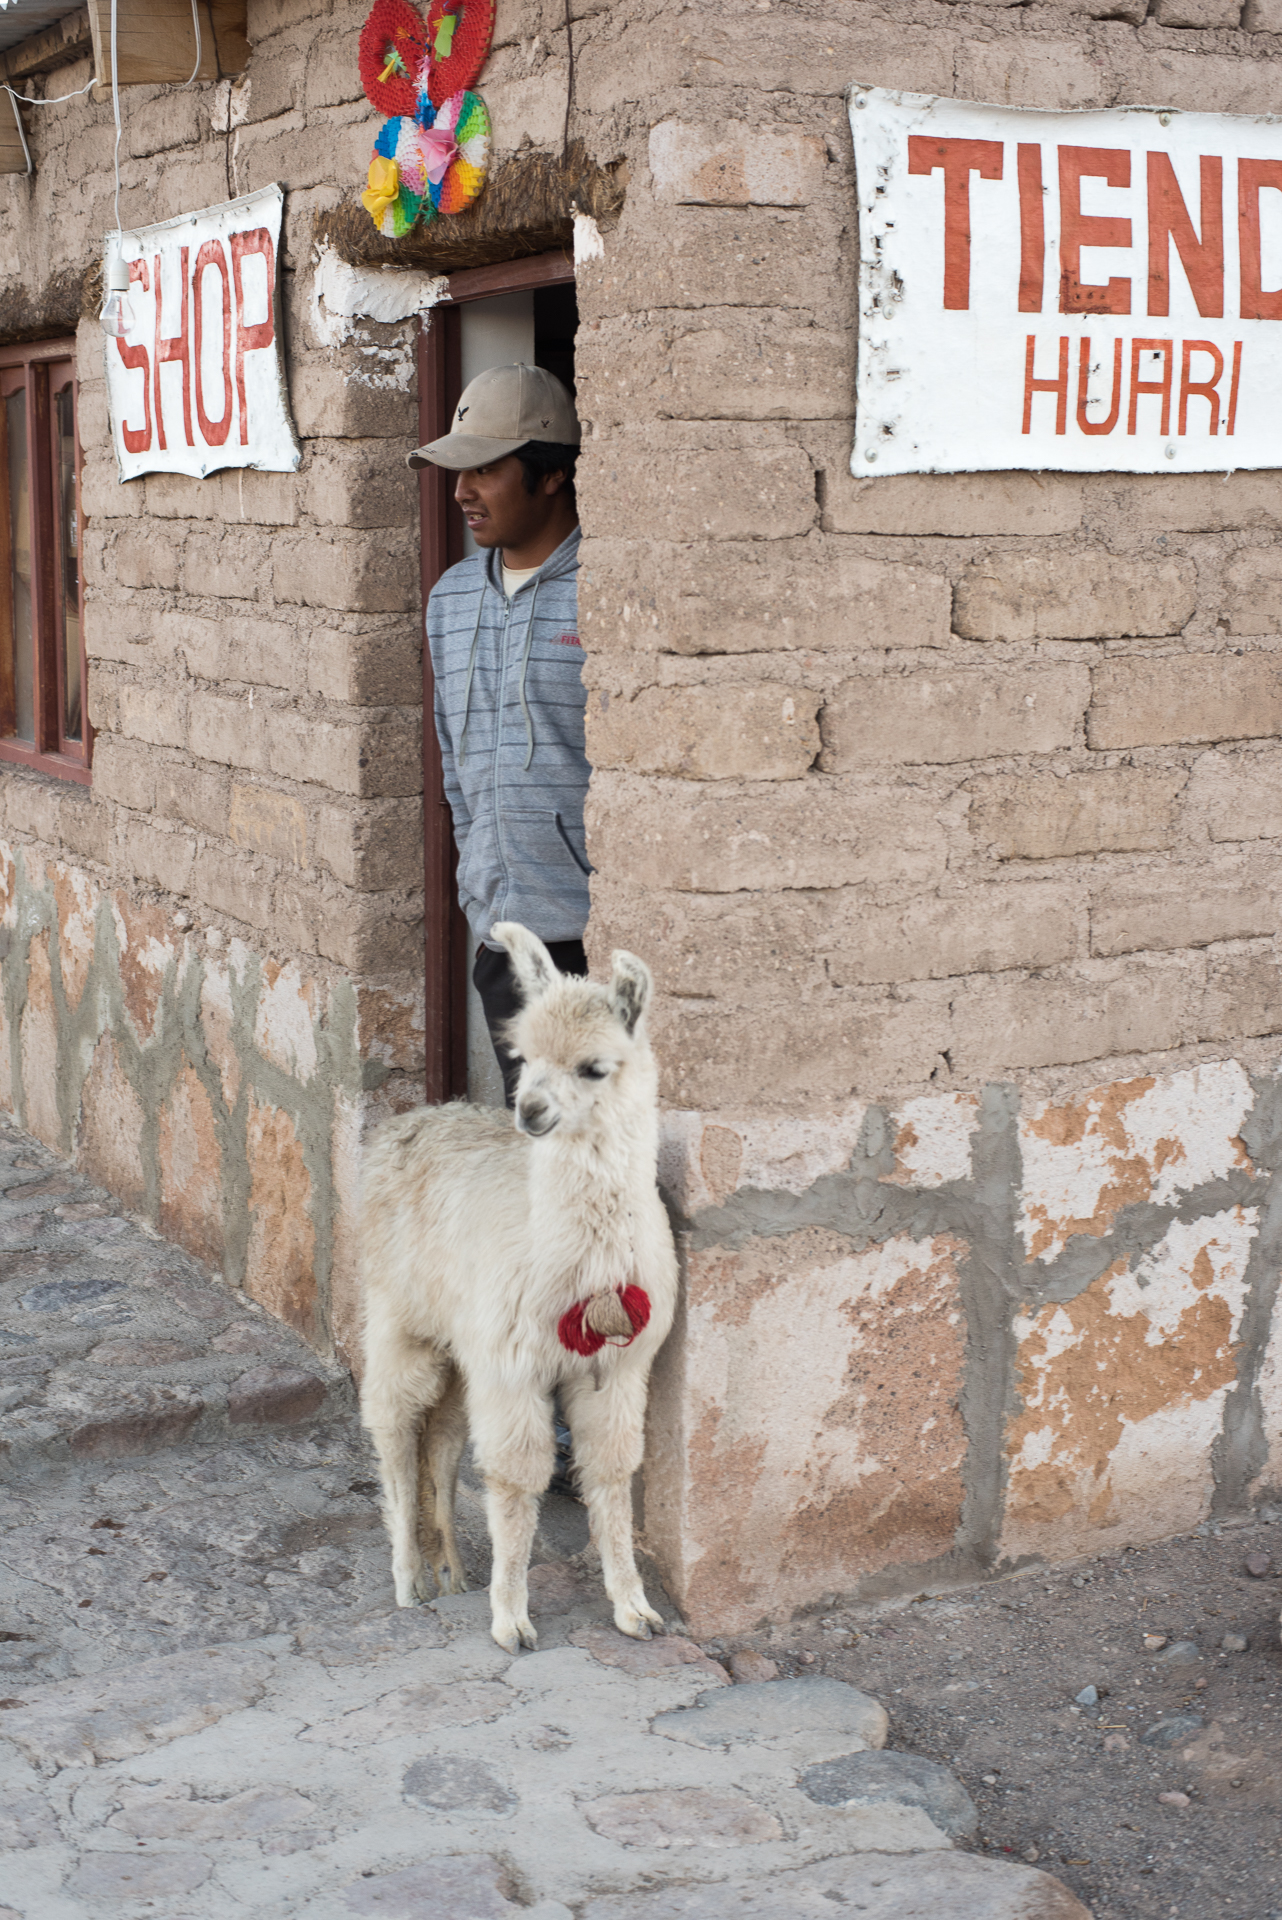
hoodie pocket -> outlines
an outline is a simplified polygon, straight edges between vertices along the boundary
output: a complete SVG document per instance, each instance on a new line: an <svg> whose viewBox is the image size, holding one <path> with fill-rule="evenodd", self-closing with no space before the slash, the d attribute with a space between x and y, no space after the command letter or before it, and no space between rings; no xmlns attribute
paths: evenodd
<svg viewBox="0 0 1282 1920"><path fill-rule="evenodd" d="M554 815L556 829L559 836L572 858L585 876L590 875L591 869L585 857L581 857L574 844L559 812Z"/></svg>
<svg viewBox="0 0 1282 1920"><path fill-rule="evenodd" d="M568 862L572 863L574 872L573 886L577 889L592 870L587 860L583 829L554 809L507 808L502 812L502 838L508 875L515 883L541 872L545 883L555 888L571 885Z"/></svg>

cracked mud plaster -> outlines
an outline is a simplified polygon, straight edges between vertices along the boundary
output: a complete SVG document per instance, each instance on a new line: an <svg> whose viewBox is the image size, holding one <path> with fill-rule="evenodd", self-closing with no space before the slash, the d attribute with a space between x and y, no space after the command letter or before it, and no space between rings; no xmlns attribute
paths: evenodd
<svg viewBox="0 0 1282 1920"><path fill-rule="evenodd" d="M1016 1318L1017 1374L1024 1404L1009 1433L1010 1478L1002 1548L1013 1557L1032 1552L1055 1558L1155 1538L1195 1525L1208 1513L1213 1490L1212 1449L1222 1426L1225 1396L1237 1378L1238 1338L1246 1296L1246 1270L1258 1223L1257 1210L1237 1207L1205 1220L1173 1223L1161 1241L1135 1264L1121 1258L1073 1300Z"/></svg>
<svg viewBox="0 0 1282 1920"><path fill-rule="evenodd" d="M1105 1086L1059 1106L1045 1102L1020 1123L1024 1186L1021 1224L1028 1258L1048 1261L1061 1252L1072 1235L1106 1235L1125 1206L1163 1203L1240 1168L1253 1171L1239 1132L1254 1100L1249 1079L1240 1064L1226 1060L1157 1079L1150 1077Z"/></svg>
<svg viewBox="0 0 1282 1920"><path fill-rule="evenodd" d="M839 1588L889 1564L920 1564L950 1551L961 1518L965 1440L958 1400L966 1334L956 1262L965 1249L946 1235L915 1241L903 1236L858 1253L841 1234L812 1230L691 1255L688 1276L685 1418L691 1437L685 1464L690 1534L684 1546L690 1564L682 1603L691 1618L743 1625L779 1608L789 1594Z"/></svg>
<svg viewBox="0 0 1282 1920"><path fill-rule="evenodd" d="M345 1349L352 1338L352 1235L339 1215L356 1190L355 1169L340 1163L359 1154L361 1128L350 1121L372 1104L367 1087L381 1084L380 1109L406 1093L398 1074L413 1071L421 1056L421 1015L389 989L370 992L333 968L312 973L256 954L238 939L218 950L156 906L100 887L84 872L0 846L0 924L6 937L0 972L0 1103L48 1145L69 1155L119 1198L298 1330L322 1353Z"/></svg>

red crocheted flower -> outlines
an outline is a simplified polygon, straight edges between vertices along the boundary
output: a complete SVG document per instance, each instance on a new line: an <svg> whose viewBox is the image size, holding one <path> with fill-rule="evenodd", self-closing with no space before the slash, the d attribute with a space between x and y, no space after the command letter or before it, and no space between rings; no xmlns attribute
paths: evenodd
<svg viewBox="0 0 1282 1920"><path fill-rule="evenodd" d="M606 1344L605 1337L585 1325L583 1316L591 1301L584 1300L574 1304L560 1319L557 1330L560 1343L570 1351L590 1358ZM630 1285L618 1291L633 1330L632 1337L618 1344L626 1346L648 1325L651 1309L648 1294L638 1286Z"/></svg>
<svg viewBox="0 0 1282 1920"><path fill-rule="evenodd" d="M388 116L414 117L429 59L430 35L422 15L405 0L376 0L361 32L359 46L359 69L364 90L372 104Z"/></svg>
<svg viewBox="0 0 1282 1920"><path fill-rule="evenodd" d="M426 42L430 52L428 91L434 107L439 109L449 97L474 85L489 52L494 27L495 0L431 0L427 22ZM451 39L448 22L452 17L454 24ZM448 47L448 52L438 52L438 44ZM447 23L444 34L440 30L443 21Z"/></svg>

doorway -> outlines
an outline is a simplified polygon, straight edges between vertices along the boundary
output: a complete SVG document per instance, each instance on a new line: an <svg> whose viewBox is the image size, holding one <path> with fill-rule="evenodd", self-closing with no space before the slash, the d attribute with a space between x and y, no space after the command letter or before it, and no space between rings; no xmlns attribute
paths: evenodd
<svg viewBox="0 0 1282 1920"><path fill-rule="evenodd" d="M522 361L546 367L574 391L574 343L578 317L571 259L559 253L457 273L450 278L448 299L427 314L418 347L420 439L425 443L446 433L463 387L488 367ZM439 751L432 722L433 692L430 656L423 645L426 1039L426 1097L429 1103L464 1096L486 1105L502 1106L502 1088L479 1001L472 986L468 927L457 902L452 821L444 793ZM420 469L422 605L442 572L477 549L452 498L454 476L433 466Z"/></svg>

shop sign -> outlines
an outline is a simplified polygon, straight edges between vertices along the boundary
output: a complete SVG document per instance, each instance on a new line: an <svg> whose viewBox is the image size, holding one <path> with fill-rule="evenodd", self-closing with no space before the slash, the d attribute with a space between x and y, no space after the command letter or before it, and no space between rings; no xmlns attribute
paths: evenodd
<svg viewBox="0 0 1282 1920"><path fill-rule="evenodd" d="M860 477L907 472L1006 469L1166 472L1282 467L1282 119L1137 108L1076 112L1030 112L856 86L849 93L860 211L860 328L853 472Z"/></svg>
<svg viewBox="0 0 1282 1920"><path fill-rule="evenodd" d="M130 325L124 337L106 341L107 382L112 433L122 481L156 470L203 476L231 466L294 472L301 457L288 406L281 325L280 236L284 195L277 184L234 201L122 234L119 252L128 266Z"/></svg>

